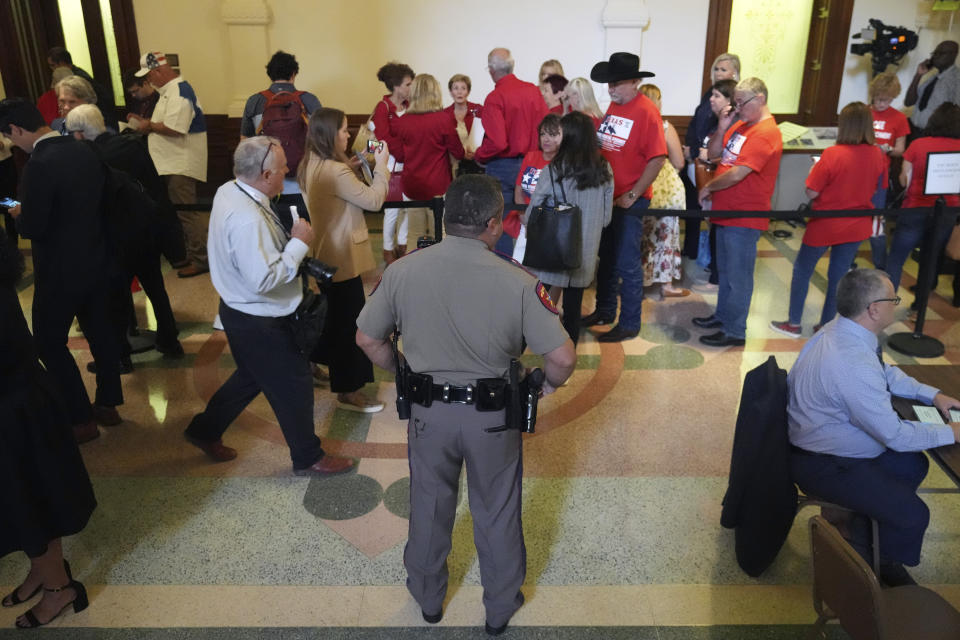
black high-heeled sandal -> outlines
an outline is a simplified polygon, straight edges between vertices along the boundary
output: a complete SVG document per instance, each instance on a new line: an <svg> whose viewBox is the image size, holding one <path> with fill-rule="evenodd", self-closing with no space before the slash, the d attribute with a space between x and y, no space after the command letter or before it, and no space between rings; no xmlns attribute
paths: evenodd
<svg viewBox="0 0 960 640"><path fill-rule="evenodd" d="M34 628L47 625L61 615L68 607L72 606L75 614L87 609L89 602L85 587L81 582L72 580L68 584L62 587L53 589L43 588L44 591L50 593L58 593L69 588L74 588L76 595L74 600L66 605L57 613L48 620L44 622L40 622L33 613L33 608L27 611L22 615L27 624L21 624L19 620L14 624L18 628Z"/></svg>
<svg viewBox="0 0 960 640"><path fill-rule="evenodd" d="M0 604L4 607L12 607L21 604L34 598L41 591L42 585L38 585L34 591L23 599L19 598L18 593L20 587L15 588L11 593L4 597ZM68 562L64 559L64 565L68 580L72 581L72 576L70 567Z"/></svg>

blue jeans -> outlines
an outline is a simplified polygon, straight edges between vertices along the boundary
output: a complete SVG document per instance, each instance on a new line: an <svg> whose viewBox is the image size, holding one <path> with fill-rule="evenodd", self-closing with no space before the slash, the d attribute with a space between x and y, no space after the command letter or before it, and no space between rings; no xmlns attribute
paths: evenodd
<svg viewBox="0 0 960 640"><path fill-rule="evenodd" d="M497 158L489 161L485 166L486 174L495 178L500 181L504 203L504 219L509 214L510 208L514 203L514 194L517 175L520 169L522 157L514 157L510 158ZM509 255L513 254L514 239L505 232L499 239L495 247L496 251Z"/></svg>
<svg viewBox="0 0 960 640"><path fill-rule="evenodd" d="M839 281L849 269L861 242L851 242L828 246L813 246L802 244L794 263L790 292L789 323L795 325L800 325L810 280L819 259L830 249L830 256L828 270L828 282L825 300L821 315L820 324L827 324L836 314L836 292Z"/></svg>
<svg viewBox="0 0 960 640"><path fill-rule="evenodd" d="M896 290L899 286L903 267L912 250L920 244L923 238L925 226L926 212L922 211L915 212L901 212L897 221L887 262L886 270ZM933 254L932 259L937 260L941 254L949 238L956 220L956 215L948 215L939 220L934 230ZM935 286L937 277L935 271L931 287Z"/></svg>
<svg viewBox="0 0 960 640"><path fill-rule="evenodd" d="M830 455L813 455L794 451L790 457L792 476L801 489L805 492L877 520L879 529L880 556L882 560L916 566L919 562L923 536L929 522L929 509L916 492L927 472L929 463L923 452L899 452L888 450L875 458L849 458ZM864 517L855 518L851 532L853 545L863 554L870 546L869 524Z"/></svg>
<svg viewBox="0 0 960 640"><path fill-rule="evenodd" d="M754 283L754 270L756 258L756 246L761 234L760 230L751 228L717 225L717 264L719 272L718 300L715 315L722 323L723 331L729 336L741 339L745 338L747 320Z"/></svg>
<svg viewBox="0 0 960 640"><path fill-rule="evenodd" d="M618 325L626 331L638 331L641 326L641 318L643 294L643 266L642 259L643 217L637 214L649 208L649 200L640 197L630 209L614 207L611 223L602 231L599 252L599 261L597 275L597 299L596 310L605 318L616 318L618 292L621 299L621 310Z"/></svg>

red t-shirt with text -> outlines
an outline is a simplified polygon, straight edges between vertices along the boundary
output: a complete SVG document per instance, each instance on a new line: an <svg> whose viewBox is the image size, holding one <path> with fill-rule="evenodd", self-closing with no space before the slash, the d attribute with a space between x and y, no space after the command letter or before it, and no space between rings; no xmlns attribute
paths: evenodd
<svg viewBox="0 0 960 640"><path fill-rule="evenodd" d="M782 136L772 116L751 125L739 120L728 129L724 136L724 147L720 163L716 170L714 179L736 166L747 166L752 170L744 179L731 187L713 192L711 196L713 210L761 211L770 210L782 153ZM769 228L769 218L712 218L710 222L723 226L733 226L765 230Z"/></svg>
<svg viewBox="0 0 960 640"><path fill-rule="evenodd" d="M897 109L890 107L882 111L878 111L872 108L873 125L876 144L886 144L893 147L897 139L909 134L910 128L906 116Z"/></svg>
<svg viewBox="0 0 960 640"><path fill-rule="evenodd" d="M907 148L904 154L904 160L912 164L912 176L903 205L904 208L921 207L933 207L938 196L929 196L923 195L926 172L927 157L930 152L960 152L960 139L940 137L925 137L914 140ZM951 207L960 206L960 198L956 195L945 196L946 205Z"/></svg>
<svg viewBox="0 0 960 640"><path fill-rule="evenodd" d="M813 167L806 181L806 187L820 194L811 204L812 210L873 209L871 199L882 176L886 183L887 163L885 154L876 146L868 144L848 145L838 145L824 149L820 160ZM872 216L861 217L831 218L810 218L802 242L809 246L829 246L851 242L858 242L870 237L872 230Z"/></svg>
<svg viewBox="0 0 960 640"><path fill-rule="evenodd" d="M648 162L653 158L660 156L666 156L667 152L661 117L655 105L644 94L639 94L632 100L623 106L612 102L597 132L602 153L612 167L614 179L614 197L616 198L631 190L643 173ZM648 199L652 198L652 188L648 187L641 197Z"/></svg>

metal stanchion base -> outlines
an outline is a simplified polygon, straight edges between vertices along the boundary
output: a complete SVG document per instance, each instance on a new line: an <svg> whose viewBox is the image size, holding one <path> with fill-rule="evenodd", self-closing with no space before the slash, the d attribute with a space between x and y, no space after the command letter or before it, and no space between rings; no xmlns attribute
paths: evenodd
<svg viewBox="0 0 960 640"><path fill-rule="evenodd" d="M924 335L918 335L908 332L901 332L890 336L887 341L887 345L899 352L908 355L921 358L932 358L942 356L945 352L945 348L942 342L934 338Z"/></svg>
<svg viewBox="0 0 960 640"><path fill-rule="evenodd" d="M151 330L139 329L137 335L127 337L131 346L131 352L135 354L142 353L154 349L156 344L156 332Z"/></svg>

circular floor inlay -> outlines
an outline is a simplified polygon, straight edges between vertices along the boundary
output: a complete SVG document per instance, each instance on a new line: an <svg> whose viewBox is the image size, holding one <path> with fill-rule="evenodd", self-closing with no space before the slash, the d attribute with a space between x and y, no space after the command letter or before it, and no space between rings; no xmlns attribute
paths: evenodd
<svg viewBox="0 0 960 640"><path fill-rule="evenodd" d="M383 491L380 483L367 475L351 474L326 478L312 478L304 495L303 503L306 510L317 517L326 520L346 520L356 518L371 512L383 500Z"/></svg>

